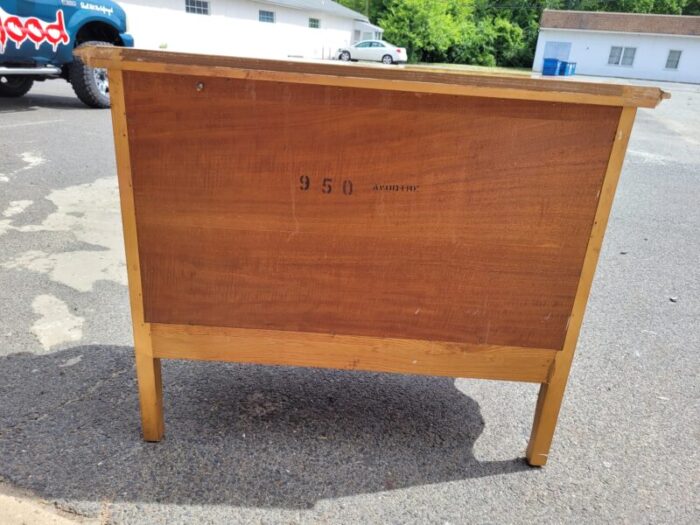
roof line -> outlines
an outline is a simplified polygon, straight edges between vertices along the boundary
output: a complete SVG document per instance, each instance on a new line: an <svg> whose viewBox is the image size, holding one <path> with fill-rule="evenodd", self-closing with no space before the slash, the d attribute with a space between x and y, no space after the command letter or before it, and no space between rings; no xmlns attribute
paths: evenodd
<svg viewBox="0 0 700 525"><path fill-rule="evenodd" d="M349 8L333 0L321 0L321 5L310 5L310 2L296 2L293 0L252 0L252 2L278 6L289 9L313 11L327 13L334 16L369 22L369 18L365 15ZM332 4L333 8L325 7Z"/></svg>
<svg viewBox="0 0 700 525"><path fill-rule="evenodd" d="M543 11L559 13L567 13L588 14L604 16L607 15L623 16L638 17L665 17L674 18L691 19L695 18L700 19L700 16L692 15L659 14L653 13L634 13L626 12L604 11L591 11L577 10L555 9L545 8Z"/></svg>

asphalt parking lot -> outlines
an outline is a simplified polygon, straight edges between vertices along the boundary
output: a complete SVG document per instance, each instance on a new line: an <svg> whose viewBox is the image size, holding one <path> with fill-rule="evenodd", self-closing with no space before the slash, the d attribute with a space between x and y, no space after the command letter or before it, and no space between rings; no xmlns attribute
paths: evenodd
<svg viewBox="0 0 700 525"><path fill-rule="evenodd" d="M63 81L38 83L25 99L0 101L0 490L61 512L64 519L110 523L502 523L561 522L700 523L700 380L700 85L659 84L674 95L655 110L640 110L619 186L549 463L544 469L528 468L522 458L530 431L537 393L537 385L337 371L168 361L164 363L166 439L157 445L141 441L110 116L108 111L86 109Z"/></svg>

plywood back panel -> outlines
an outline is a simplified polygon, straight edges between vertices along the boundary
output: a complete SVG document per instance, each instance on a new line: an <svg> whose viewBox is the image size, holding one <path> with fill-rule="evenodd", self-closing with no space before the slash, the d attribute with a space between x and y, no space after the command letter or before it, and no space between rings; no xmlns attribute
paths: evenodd
<svg viewBox="0 0 700 525"><path fill-rule="evenodd" d="M462 342L557 349L562 347L608 159L621 109L615 107L434 95L234 79L189 77L124 71L124 78L145 318L147 322L268 329Z"/></svg>

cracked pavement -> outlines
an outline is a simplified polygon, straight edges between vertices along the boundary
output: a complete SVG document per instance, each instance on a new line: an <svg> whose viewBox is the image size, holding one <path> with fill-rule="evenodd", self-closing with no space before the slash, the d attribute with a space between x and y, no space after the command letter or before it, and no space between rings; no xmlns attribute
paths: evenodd
<svg viewBox="0 0 700 525"><path fill-rule="evenodd" d="M107 523L491 523L570 522L697 523L700 519L699 408L700 280L700 85L661 84L674 95L655 110L639 111L598 268L549 464L543 469L529 469L522 460L534 412L537 386L515 383L227 364L166 361L163 366L167 438L157 445L141 441L111 128L109 112L83 108L66 83L38 82L26 98L0 103L0 485L21 499L47 503L68 513L58 517Z"/></svg>

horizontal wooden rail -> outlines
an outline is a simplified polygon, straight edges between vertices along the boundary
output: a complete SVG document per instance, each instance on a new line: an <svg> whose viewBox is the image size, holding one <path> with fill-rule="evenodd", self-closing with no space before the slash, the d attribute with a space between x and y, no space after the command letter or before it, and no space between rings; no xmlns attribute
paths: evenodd
<svg viewBox="0 0 700 525"><path fill-rule="evenodd" d="M323 334L300 332L161 324L150 324L153 358L190 359L329 368L352 370L366 370L455 377L468 377L541 383L546 381L556 354L556 350L412 340L403 339Z"/></svg>
<svg viewBox="0 0 700 525"><path fill-rule="evenodd" d="M671 95L658 88L552 79L512 74L485 74L463 71L455 72L436 69L432 71L425 67L392 67L360 65L326 61L287 61L229 57L222 57L111 47L85 47L75 52L91 66L116 70L143 71L195 76L232 78L409 92L559 102L616 106L655 107L661 100Z"/></svg>

